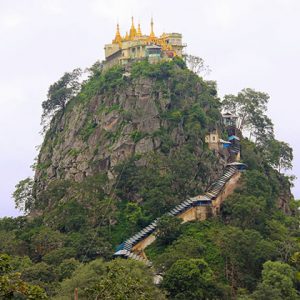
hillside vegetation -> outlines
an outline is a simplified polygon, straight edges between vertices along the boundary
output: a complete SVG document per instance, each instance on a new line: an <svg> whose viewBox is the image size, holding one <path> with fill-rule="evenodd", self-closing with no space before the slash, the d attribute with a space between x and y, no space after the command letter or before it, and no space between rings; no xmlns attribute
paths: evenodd
<svg viewBox="0 0 300 300"><path fill-rule="evenodd" d="M90 69L89 78L80 84L77 79L80 72L67 73L49 89L48 98L43 104L43 121L47 124L44 141L35 165L35 179L27 178L19 183L14 194L17 207L24 210L26 216L15 218L2 218L0 222L0 299L72 299L76 287L81 299L297 299L300 288L300 241L298 204L290 193L291 179L279 172L291 166L292 152L288 145L275 139L271 120L261 113L264 107L259 111L246 106L256 97L261 97L267 106L267 95L248 89L236 96L228 94L222 103L218 97L215 82L206 81L188 69L181 59L154 64L142 61L125 68L117 66L105 72L96 64ZM248 167L235 191L222 205L220 215L205 221L182 224L176 219L168 218L162 223L159 237L145 252L153 264L151 269L139 262L111 258L118 244L188 197L202 194L211 183L220 176L228 160L227 156L208 149L204 136L211 130L219 130L223 139L227 138L221 115L222 106L244 115L240 130L246 129L252 133L251 138L242 138L242 160ZM158 286L153 283L154 272L162 274L164 279ZM260 121L252 116L255 111Z"/></svg>

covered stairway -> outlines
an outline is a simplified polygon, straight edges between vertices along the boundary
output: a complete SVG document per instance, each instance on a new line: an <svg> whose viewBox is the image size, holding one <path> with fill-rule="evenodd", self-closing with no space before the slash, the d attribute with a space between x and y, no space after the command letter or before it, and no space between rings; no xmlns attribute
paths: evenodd
<svg viewBox="0 0 300 300"><path fill-rule="evenodd" d="M236 187L242 171L246 169L246 165L238 162L234 162L226 165L224 172L221 177L210 186L204 195L201 195L187 199L169 211L166 215L179 217L185 222L195 220L205 220L208 216L210 214L216 215L218 212L223 201L233 192ZM141 261L150 266L151 262L146 257L143 250L152 243L153 243L156 237L155 232L156 231L159 218L126 240L118 246L116 252L114 253L114 257L118 257L129 258Z"/></svg>

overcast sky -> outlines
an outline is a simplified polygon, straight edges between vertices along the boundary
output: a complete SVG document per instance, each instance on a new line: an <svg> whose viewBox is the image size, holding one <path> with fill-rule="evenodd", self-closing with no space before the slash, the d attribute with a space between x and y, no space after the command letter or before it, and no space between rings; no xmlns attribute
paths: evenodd
<svg viewBox="0 0 300 300"><path fill-rule="evenodd" d="M0 216L14 216L20 213L15 210L11 195L18 181L32 175L31 167L37 154L36 146L41 144L40 128L41 102L45 99L48 87L66 72L78 67L84 68L93 64L96 60L104 58L103 44L111 42L115 32L116 21L119 21L122 34L129 29L132 15L141 23L142 32L149 33L151 15L153 15L155 33L170 32L180 32L188 46L186 52L202 57L212 70L209 79L217 80L219 94L236 93L247 86L270 94L269 115L274 122L277 139L287 141L294 149L294 170L291 172L300 178L300 124L299 107L300 37L300 0L187 0L183 1L173 0L36 0L0 0L0 164ZM300 198L300 181L296 180L293 191L296 198Z"/></svg>

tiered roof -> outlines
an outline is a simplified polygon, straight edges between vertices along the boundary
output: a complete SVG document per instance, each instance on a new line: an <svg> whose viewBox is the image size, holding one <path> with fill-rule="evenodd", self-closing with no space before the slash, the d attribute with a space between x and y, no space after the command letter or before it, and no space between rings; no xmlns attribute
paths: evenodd
<svg viewBox="0 0 300 300"><path fill-rule="evenodd" d="M136 29L134 22L134 18L132 17L131 27L130 27L129 31L126 31L126 33L123 37L120 32L120 28L119 24L117 24L115 37L112 41L112 44L119 44L120 48L122 48L122 43L129 41L138 41L145 45L154 44L159 45L162 49L163 51L172 50L173 50L171 45L167 44L166 39L167 35L164 33L160 36L159 37L155 35L154 30L154 25L153 18L151 18L151 24L150 22L151 27L150 34L148 35L142 34L142 32L140 24L138 24L138 28Z"/></svg>

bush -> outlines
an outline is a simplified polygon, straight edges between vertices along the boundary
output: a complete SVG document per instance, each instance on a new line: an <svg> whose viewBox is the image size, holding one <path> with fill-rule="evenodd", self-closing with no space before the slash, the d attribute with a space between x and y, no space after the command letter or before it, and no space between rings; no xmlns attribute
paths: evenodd
<svg viewBox="0 0 300 300"><path fill-rule="evenodd" d="M157 226L157 239L158 243L165 245L169 245L170 244L179 236L181 232L181 228L180 225L182 221L178 218L169 216L164 216L159 219Z"/></svg>
<svg viewBox="0 0 300 300"><path fill-rule="evenodd" d="M211 299L215 298L216 294L215 287L213 281L213 274L207 263L202 259L178 259L166 273L163 280L162 286L169 292L170 298L175 299L181 299L200 300Z"/></svg>

